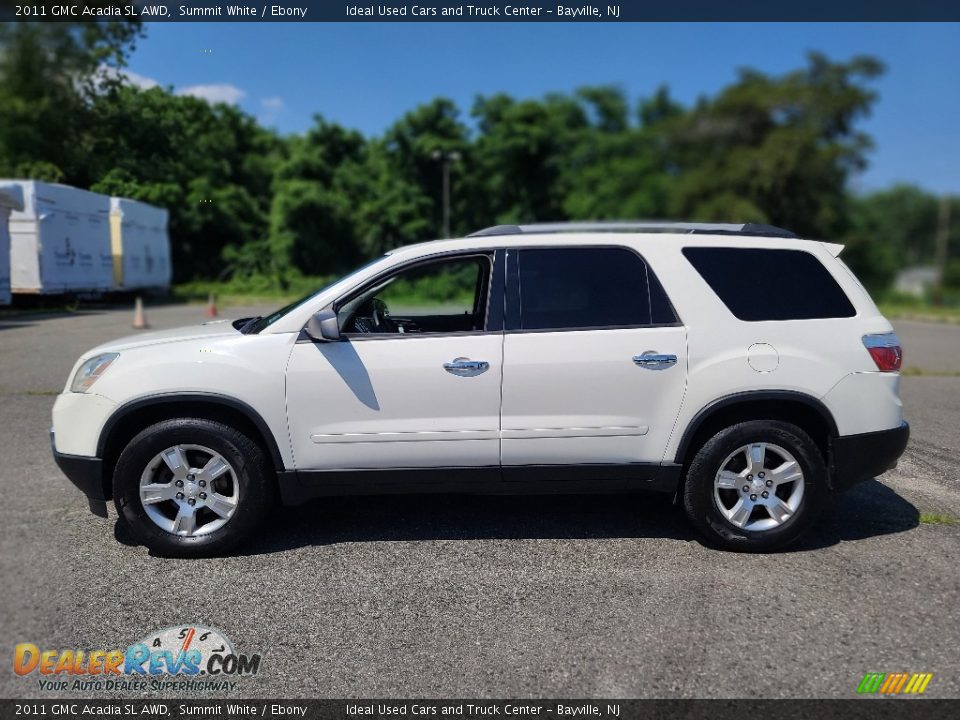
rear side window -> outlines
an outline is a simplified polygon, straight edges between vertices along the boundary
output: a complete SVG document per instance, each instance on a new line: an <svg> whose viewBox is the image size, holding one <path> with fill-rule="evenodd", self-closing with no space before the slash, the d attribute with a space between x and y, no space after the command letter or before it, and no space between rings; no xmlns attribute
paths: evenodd
<svg viewBox="0 0 960 720"><path fill-rule="evenodd" d="M800 250L703 247L683 248L684 255L734 315L740 320L751 321L790 320L853 317L856 313L854 307L834 278L814 255Z"/></svg>
<svg viewBox="0 0 960 720"><path fill-rule="evenodd" d="M519 250L518 257L520 292L520 330L546 330L630 327L672 323L677 320L660 285L654 277L650 283L646 264L636 253L624 248L551 248Z"/></svg>

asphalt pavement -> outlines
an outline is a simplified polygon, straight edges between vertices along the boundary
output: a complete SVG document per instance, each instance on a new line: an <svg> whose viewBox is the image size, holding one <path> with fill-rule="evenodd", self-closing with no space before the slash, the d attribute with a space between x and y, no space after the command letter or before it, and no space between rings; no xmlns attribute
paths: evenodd
<svg viewBox="0 0 960 720"><path fill-rule="evenodd" d="M31 314L0 318L0 623L6 660L0 663L0 697L91 696L40 691L36 676L17 677L10 663L14 643L31 642L46 648L124 648L155 629L198 622L224 630L239 651L264 656L258 676L237 680L236 697L853 697L864 672L933 672L928 697L960 697L958 641L960 637L960 465L960 326L897 323L913 375L903 379L903 397L914 434L899 467L835 499L822 521L798 548L770 555L731 554L705 547L669 500L657 496L514 498L339 498L276 512L259 537L233 557L191 561L158 558L131 544L111 519L97 519L52 462L47 434L52 404L78 354L95 344L130 332L130 310L102 310L50 316ZM155 328L203 322L203 307L171 306L147 310ZM231 315L260 313L267 308L231 309Z"/></svg>

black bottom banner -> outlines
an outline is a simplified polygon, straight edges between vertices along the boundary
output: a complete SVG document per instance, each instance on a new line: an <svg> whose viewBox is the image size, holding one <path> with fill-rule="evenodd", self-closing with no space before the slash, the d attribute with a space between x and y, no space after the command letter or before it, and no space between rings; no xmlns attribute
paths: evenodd
<svg viewBox="0 0 960 720"><path fill-rule="evenodd" d="M618 720L622 718L658 720L743 720L747 718L778 720L819 720L827 718L845 718L869 720L960 718L960 700L887 699L876 698L851 700L614 700L310 700L77 700L73 699L24 701L0 700L0 718L120 717L171 718L176 720L246 718L349 720L359 718L463 718L535 718L539 720Z"/></svg>

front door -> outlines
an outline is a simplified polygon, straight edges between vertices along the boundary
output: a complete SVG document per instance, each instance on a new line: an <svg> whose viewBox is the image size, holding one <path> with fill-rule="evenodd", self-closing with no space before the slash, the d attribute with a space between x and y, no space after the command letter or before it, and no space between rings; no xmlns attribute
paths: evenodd
<svg viewBox="0 0 960 720"><path fill-rule="evenodd" d="M450 256L402 268L370 283L336 307L344 341L336 342L299 341L292 352L287 371L287 399L290 432L297 470L372 470L392 468L495 467L499 465L499 421L502 360L502 320L488 312L491 294L499 293L502 308L502 283L493 283L494 253Z"/></svg>
<svg viewBox="0 0 960 720"><path fill-rule="evenodd" d="M502 420L502 459L506 479L523 474L509 474L508 468L544 465L582 466L587 477L591 466L659 466L677 416L686 384L686 331L676 317L659 283L638 253L623 247L569 247L510 250L507 254L508 274L507 328L505 333ZM571 474L547 472L540 477L563 479Z"/></svg>

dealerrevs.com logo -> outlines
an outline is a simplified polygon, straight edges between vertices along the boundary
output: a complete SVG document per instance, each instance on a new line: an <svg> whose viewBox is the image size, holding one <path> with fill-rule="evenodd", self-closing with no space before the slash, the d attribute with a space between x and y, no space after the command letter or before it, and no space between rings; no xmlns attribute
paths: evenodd
<svg viewBox="0 0 960 720"><path fill-rule="evenodd" d="M230 639L219 630L198 625L181 625L162 629L123 649L66 650L41 648L32 642L16 644L14 652L14 672L21 676L36 676L40 690L59 691L72 690L81 692L100 691L233 691L237 685L237 678L254 676L260 671L261 655L237 653Z"/></svg>

